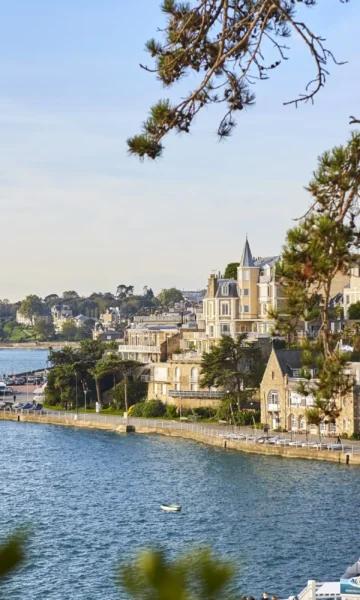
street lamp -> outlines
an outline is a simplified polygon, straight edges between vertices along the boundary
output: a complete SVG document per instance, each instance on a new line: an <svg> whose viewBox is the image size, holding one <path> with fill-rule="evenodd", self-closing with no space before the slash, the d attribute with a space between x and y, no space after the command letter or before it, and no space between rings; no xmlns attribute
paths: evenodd
<svg viewBox="0 0 360 600"><path fill-rule="evenodd" d="M83 388L84 398L85 404L84 402L85 414L87 410L87 396L88 390L86 386L86 384L84 384Z"/></svg>
<svg viewBox="0 0 360 600"><path fill-rule="evenodd" d="M76 411L77 416L78 414L78 386L77 373L75 370L75 393Z"/></svg>

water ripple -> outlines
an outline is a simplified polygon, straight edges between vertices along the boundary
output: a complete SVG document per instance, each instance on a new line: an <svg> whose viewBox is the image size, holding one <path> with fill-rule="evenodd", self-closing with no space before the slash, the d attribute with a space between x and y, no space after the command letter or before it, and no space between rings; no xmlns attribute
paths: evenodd
<svg viewBox="0 0 360 600"><path fill-rule="evenodd" d="M212 545L218 552L234 561L238 568L238 589L258 596L263 589L283 595L298 592L309 578L336 579L348 564L359 556L359 524L355 510L360 490L360 470L335 464L246 455L211 448L185 440L147 436L125 435L22 423L1 422L0 430L0 538L22 524L30 524L32 530L28 548L29 560L5 585L4 597L19 600L26 598L33 600L113 600L123 597L114 587L114 573L118 562L130 559L138 549L159 544L174 555L201 544ZM182 503L183 513L166 515L159 510L159 504L165 501Z"/></svg>

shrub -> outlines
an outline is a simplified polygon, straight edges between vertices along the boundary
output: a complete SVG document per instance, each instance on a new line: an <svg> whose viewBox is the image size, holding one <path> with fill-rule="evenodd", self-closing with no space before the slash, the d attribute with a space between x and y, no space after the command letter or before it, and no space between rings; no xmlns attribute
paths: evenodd
<svg viewBox="0 0 360 600"><path fill-rule="evenodd" d="M207 419L214 418L218 410L210 407L199 407L193 409L193 414L200 418Z"/></svg>
<svg viewBox="0 0 360 600"><path fill-rule="evenodd" d="M139 380L129 380L127 383L127 402L129 407L141 401L146 397L147 389L147 384ZM112 395L113 401L118 408L125 409L125 385L124 381L119 382L112 391Z"/></svg>
<svg viewBox="0 0 360 600"><path fill-rule="evenodd" d="M146 418L154 418L162 416L165 414L166 408L164 404L159 400L154 399L148 401L144 403L144 406L142 412L142 416Z"/></svg>
<svg viewBox="0 0 360 600"><path fill-rule="evenodd" d="M133 405L129 408L129 414L130 416L139 417L143 417L145 402L140 402Z"/></svg>
<svg viewBox="0 0 360 600"><path fill-rule="evenodd" d="M166 405L165 417L172 419L176 418L178 416L177 414L177 410L176 406L168 404L169 405Z"/></svg>

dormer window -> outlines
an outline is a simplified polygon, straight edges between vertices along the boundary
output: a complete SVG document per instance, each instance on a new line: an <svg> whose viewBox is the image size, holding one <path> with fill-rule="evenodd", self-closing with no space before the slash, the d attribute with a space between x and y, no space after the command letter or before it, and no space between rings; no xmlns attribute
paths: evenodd
<svg viewBox="0 0 360 600"><path fill-rule="evenodd" d="M223 285L222 283L222 295L224 296L228 296L229 294L229 285L228 283L224 283Z"/></svg>

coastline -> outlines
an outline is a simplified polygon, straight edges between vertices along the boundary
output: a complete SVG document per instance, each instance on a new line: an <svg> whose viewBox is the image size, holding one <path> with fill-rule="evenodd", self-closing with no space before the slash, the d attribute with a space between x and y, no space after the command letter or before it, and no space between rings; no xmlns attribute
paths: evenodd
<svg viewBox="0 0 360 600"><path fill-rule="evenodd" d="M118 433L148 434L163 435L188 439L226 450L240 451L246 453L280 457L290 459L320 460L326 462L333 462L344 465L360 466L360 453L355 453L350 450L345 452L339 451L321 450L299 447L263 445L234 439L224 439L217 430L205 425L178 423L153 419L140 419L133 418L125 419L121 417L79 413L80 414L71 413L23 414L10 413L3 411L0 415L0 420L6 420L44 424L48 424L81 428L106 430Z"/></svg>
<svg viewBox="0 0 360 600"><path fill-rule="evenodd" d="M63 341L47 341L45 342L0 342L0 350L11 349L17 349L36 350L43 349L48 350L52 348L60 349L65 346L78 347L80 342L76 342L70 341L69 342Z"/></svg>

